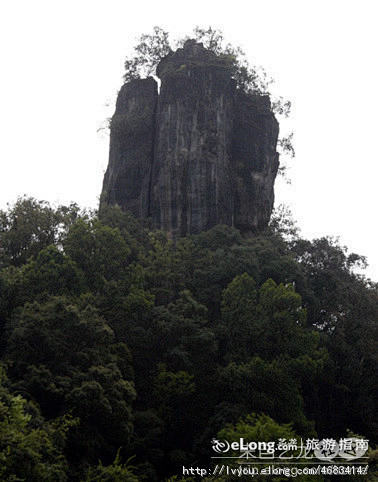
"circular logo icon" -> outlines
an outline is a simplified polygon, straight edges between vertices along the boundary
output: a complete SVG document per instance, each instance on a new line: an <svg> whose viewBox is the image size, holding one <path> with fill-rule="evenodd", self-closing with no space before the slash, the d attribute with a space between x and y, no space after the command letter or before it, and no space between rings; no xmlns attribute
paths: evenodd
<svg viewBox="0 0 378 482"><path fill-rule="evenodd" d="M339 447L338 443L334 440L322 440L319 444L318 448L314 450L314 453L316 457L320 460L329 461L331 460L338 455L339 451Z"/></svg>
<svg viewBox="0 0 378 482"><path fill-rule="evenodd" d="M230 447L230 445L226 440L222 441L215 439L212 440L213 447L212 447L215 452L220 453L224 453L229 451Z"/></svg>

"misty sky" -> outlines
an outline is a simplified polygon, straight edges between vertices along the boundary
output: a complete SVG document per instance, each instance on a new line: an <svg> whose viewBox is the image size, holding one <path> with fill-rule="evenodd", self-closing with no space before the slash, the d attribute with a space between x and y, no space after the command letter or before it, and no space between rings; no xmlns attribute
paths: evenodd
<svg viewBox="0 0 378 482"><path fill-rule="evenodd" d="M378 159L376 146L378 101L377 97L378 75L377 58L378 36L377 22L378 4L375 0L344 1L338 0L255 0L226 2L201 1L181 2L168 1L142 2L81 0L49 1L27 0L0 3L1 74L0 79L1 124L0 159L0 209L24 194L56 203L76 202L82 206L96 207L107 163L108 139L104 131L96 132L111 115L116 95L122 81L124 57L130 53L136 37L158 25L171 32L173 37L188 35L195 25L222 29L228 41L243 48L252 64L261 65L276 81L273 92L291 100L293 105L290 120L281 122L282 133L294 130L296 158L290 162L291 186L279 179L276 186L276 202L289 205L305 237L338 236L350 250L367 256L370 265L366 274L378 282L377 224L376 220Z"/></svg>

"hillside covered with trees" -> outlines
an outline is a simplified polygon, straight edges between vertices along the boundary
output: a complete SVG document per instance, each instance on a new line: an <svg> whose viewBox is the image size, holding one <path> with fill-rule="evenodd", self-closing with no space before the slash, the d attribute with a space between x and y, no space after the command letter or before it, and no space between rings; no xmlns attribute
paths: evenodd
<svg viewBox="0 0 378 482"><path fill-rule="evenodd" d="M264 426L265 434L295 433L303 437L342 437L350 430L369 439L372 448L377 439L376 404L376 323L378 311L377 285L355 273L355 268L364 264L364 258L348 252L334 240L325 238L310 241L302 239L286 212L278 212L265 232L257 236L244 236L232 227L218 226L206 232L169 242L164 232L145 229L137 219L113 206L96 213L84 213L75 205L54 207L30 198L22 198L0 214L0 319L2 364L0 394L0 480L87 480L162 480L181 473L182 465L211 465L211 440L221 434L255 430L259 424Z"/></svg>

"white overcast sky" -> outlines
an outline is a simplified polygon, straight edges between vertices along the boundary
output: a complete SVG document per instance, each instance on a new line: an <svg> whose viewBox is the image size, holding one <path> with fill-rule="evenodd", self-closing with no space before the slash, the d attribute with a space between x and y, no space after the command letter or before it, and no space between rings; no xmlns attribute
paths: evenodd
<svg viewBox="0 0 378 482"><path fill-rule="evenodd" d="M0 3L1 72L0 77L0 209L24 194L56 203L76 202L82 206L96 207L107 163L108 138L96 131L112 112L105 104L112 103L121 84L124 57L131 51L136 37L158 25L170 31L173 36L185 36L197 25L222 29L227 39L245 50L251 63L261 65L276 80L275 91L293 102L292 117L282 125L283 130L292 129L295 134L296 157L291 163L291 185L277 181L276 201L290 206L304 236L310 238L328 235L338 236L350 250L367 256L370 265L366 274L378 282L377 223L377 169L378 55L378 2L374 0L296 0L168 1L25 0L4 1Z"/></svg>

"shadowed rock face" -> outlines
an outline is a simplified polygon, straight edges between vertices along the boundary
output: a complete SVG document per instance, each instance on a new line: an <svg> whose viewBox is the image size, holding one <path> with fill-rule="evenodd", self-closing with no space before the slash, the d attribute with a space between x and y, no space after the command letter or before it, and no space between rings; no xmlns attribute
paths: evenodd
<svg viewBox="0 0 378 482"><path fill-rule="evenodd" d="M103 183L102 202L119 205L123 208L129 210L138 217L145 218L149 215L149 195L151 171L154 147L155 127L155 112L158 95L156 81L151 78L134 80L122 86L118 95L115 112L111 121L109 162Z"/></svg>
<svg viewBox="0 0 378 482"><path fill-rule="evenodd" d="M213 53L191 39L180 49L164 58L158 66L157 74L161 80L161 90L158 96L156 82L152 78L131 81L121 88L111 126L109 165L104 179L101 203L119 205L143 219L151 218L154 226L166 230L171 237L197 233L219 224L232 225L244 231L256 231L268 224L274 201L274 182L278 167L278 155L276 151L278 124L270 109L270 102L268 96L248 95L238 90L226 64Z"/></svg>

